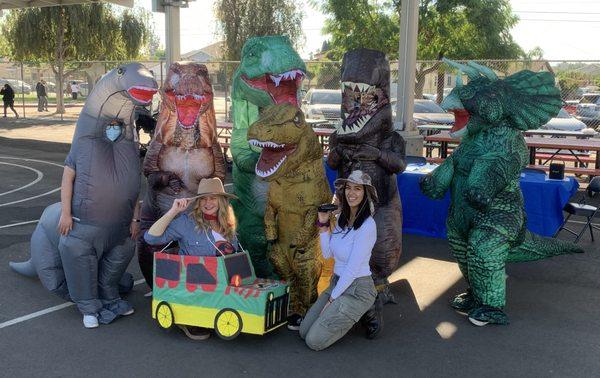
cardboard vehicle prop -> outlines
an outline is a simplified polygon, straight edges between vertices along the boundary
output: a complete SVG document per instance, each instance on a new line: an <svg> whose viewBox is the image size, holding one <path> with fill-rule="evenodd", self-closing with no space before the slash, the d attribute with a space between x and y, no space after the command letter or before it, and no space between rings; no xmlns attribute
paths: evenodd
<svg viewBox="0 0 600 378"><path fill-rule="evenodd" d="M154 253L154 284L152 306L152 316L162 328L167 329L176 324L202 327L214 329L217 335L223 339L230 340L242 333L262 335L285 324L288 316L289 298L289 286L283 281L257 278L246 251L223 256L199 256L177 255L160 252Z"/></svg>

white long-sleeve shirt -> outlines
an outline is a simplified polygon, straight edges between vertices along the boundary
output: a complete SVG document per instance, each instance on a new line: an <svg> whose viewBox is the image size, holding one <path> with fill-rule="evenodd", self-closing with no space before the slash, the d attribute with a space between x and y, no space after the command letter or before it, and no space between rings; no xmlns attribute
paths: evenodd
<svg viewBox="0 0 600 378"><path fill-rule="evenodd" d="M351 284L357 278L371 275L369 262L373 248L377 238L376 225L373 217L368 217L358 230L341 229L337 225L332 234L326 232L320 233L320 241L322 253L324 258L328 258L333 257L335 261L334 266L334 273L339 276L337 283L331 294L331 299L334 300L340 296Z"/></svg>

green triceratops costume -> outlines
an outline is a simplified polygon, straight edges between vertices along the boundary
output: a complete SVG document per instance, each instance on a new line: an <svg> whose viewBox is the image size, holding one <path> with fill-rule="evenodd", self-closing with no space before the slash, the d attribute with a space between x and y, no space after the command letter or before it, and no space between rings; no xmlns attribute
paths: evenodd
<svg viewBox="0 0 600 378"><path fill-rule="evenodd" d="M456 297L451 306L468 314L470 322L477 325L509 323L502 309L505 304L505 263L537 260L553 256L584 251L573 244L538 236L527 231L523 198L519 184L520 173L528 161L528 150L521 131L538 128L557 114L561 107L560 94L554 83L554 76L547 72L520 71L500 81L491 69L471 62L466 65L445 61L459 70L458 85L442 103L442 107L455 114L455 124L451 131L451 136L462 137L461 143L451 156L420 182L423 193L432 198L442 198L447 190L451 189L451 203L447 221L448 241L462 273L470 287L468 291ZM459 81L463 72L469 76L469 84L463 86Z"/></svg>
<svg viewBox="0 0 600 378"><path fill-rule="evenodd" d="M290 284L290 309L292 314L303 315L317 298L317 285L321 269L319 239L315 223L317 219L317 206L332 200L322 161L323 151L317 136L306 122L300 109L290 104L281 104L266 108L259 119L249 128L248 137L251 144L263 148L256 166L256 174L270 182L267 205L264 219L266 238L273 243L270 258L276 272Z"/></svg>
<svg viewBox="0 0 600 378"><path fill-rule="evenodd" d="M232 203L239 223L239 241L249 252L258 277L267 277L272 275L272 269L266 256L267 245L264 233L264 225L263 221L268 185L266 181L257 179L255 168L261 149L248 145L247 133L249 126L258 119L259 113L262 108L275 104L289 103L297 106L300 85L306 71L305 64L293 48L288 38L283 36L250 37L243 47L240 65L234 74L232 95L233 107L233 126L231 148L233 159L233 178L235 193L240 198Z"/></svg>

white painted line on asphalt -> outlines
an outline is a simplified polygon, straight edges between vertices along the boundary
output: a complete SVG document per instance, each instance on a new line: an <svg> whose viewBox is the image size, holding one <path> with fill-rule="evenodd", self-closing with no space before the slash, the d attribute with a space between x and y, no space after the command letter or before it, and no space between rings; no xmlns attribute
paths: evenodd
<svg viewBox="0 0 600 378"><path fill-rule="evenodd" d="M0 329L4 328L27 321L44 315L58 311L62 309L70 307L75 304L71 302L66 302L49 308L48 308L29 314L1 323L0 324ZM145 282L145 279L140 279L134 282L134 286L138 285Z"/></svg>
<svg viewBox="0 0 600 378"><path fill-rule="evenodd" d="M42 172L36 169L26 166L23 165L4 162L0 162L0 164L5 165L20 167L34 172L37 174L37 178L33 181L27 184L17 188L1 193L0 192L0 196L2 196L21 190L31 186L35 184L41 180L44 176Z"/></svg>
<svg viewBox="0 0 600 378"><path fill-rule="evenodd" d="M39 218L38 220L34 220L21 222L0 226L0 229L9 228L24 225L31 224L39 222Z"/></svg>
<svg viewBox="0 0 600 378"><path fill-rule="evenodd" d="M11 205L31 200L45 196L51 194L55 192L60 191L60 187L55 189L39 195L33 196L19 200L1 204L0 203L0 207ZM63 165L52 162L42 160L34 159L23 158L10 156L0 156L0 159L8 159L26 161L43 163L63 168Z"/></svg>
<svg viewBox="0 0 600 378"><path fill-rule="evenodd" d="M53 162L42 160L25 158L10 156L8 156L0 155L0 159L10 159L14 160L31 161L35 162L44 163L56 166L62 168L64 167L64 165Z"/></svg>

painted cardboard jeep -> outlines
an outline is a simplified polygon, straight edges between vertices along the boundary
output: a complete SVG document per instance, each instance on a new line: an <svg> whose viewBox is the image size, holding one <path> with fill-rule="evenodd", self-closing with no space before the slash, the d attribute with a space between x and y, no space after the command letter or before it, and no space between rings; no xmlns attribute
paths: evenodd
<svg viewBox="0 0 600 378"><path fill-rule="evenodd" d="M285 324L288 316L289 298L289 287L285 282L257 278L247 252L243 252L222 256L193 256L172 254L157 252L154 256L154 284L152 306L152 317L157 320L160 327L167 329L176 324L212 328L218 336L229 341L242 333L262 335Z"/></svg>

